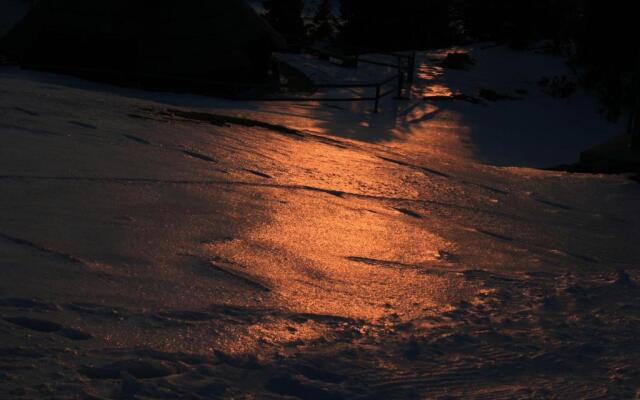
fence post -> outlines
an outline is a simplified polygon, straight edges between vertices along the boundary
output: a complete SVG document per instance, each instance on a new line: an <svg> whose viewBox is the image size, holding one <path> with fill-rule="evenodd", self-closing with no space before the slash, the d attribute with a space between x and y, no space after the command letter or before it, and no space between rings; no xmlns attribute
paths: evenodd
<svg viewBox="0 0 640 400"><path fill-rule="evenodd" d="M397 98L400 99L402 98L402 95L404 83L404 72L402 66L402 59L399 55L397 58L398 62L398 91Z"/></svg>
<svg viewBox="0 0 640 400"><path fill-rule="evenodd" d="M374 109L374 113L378 114L379 109L380 89L380 87L379 83L376 87L376 92Z"/></svg>
<svg viewBox="0 0 640 400"><path fill-rule="evenodd" d="M640 116L639 111L640 107L636 106L636 109L631 112L629 126L629 130L630 138L629 147L632 149L637 151L640 150L640 120L639 122Z"/></svg>
<svg viewBox="0 0 640 400"><path fill-rule="evenodd" d="M414 50L409 60L408 61L408 72L407 70L408 78L408 83L412 84L414 82L415 66L416 53Z"/></svg>
<svg viewBox="0 0 640 400"><path fill-rule="evenodd" d="M639 50L636 59L636 66L633 79L634 83L632 87L634 101L633 101L630 118L629 129L630 140L629 143L629 147L633 150L640 152L640 52Z"/></svg>

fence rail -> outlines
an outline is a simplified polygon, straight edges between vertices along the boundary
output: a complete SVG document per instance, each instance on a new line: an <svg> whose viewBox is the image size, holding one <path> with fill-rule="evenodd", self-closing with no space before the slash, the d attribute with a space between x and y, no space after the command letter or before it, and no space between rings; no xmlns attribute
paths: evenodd
<svg viewBox="0 0 640 400"><path fill-rule="evenodd" d="M314 89L352 88L357 89L375 89L375 96L341 97L306 97L298 96L284 97L280 96L260 99L264 101L299 102L351 102L374 101L374 112L379 113L379 100L395 92L399 87L401 92L402 86L394 87L386 91L382 91L383 87L396 80L401 80L401 73L387 78L381 81L372 83L371 82L365 83L361 82L347 83L340 83L320 84L314 85ZM287 88L285 85L280 88Z"/></svg>
<svg viewBox="0 0 640 400"><path fill-rule="evenodd" d="M354 82L313 84L312 88L316 91L320 89L375 89L375 96L341 97L304 97L300 96L282 97L281 96L261 99L267 101L300 102L349 102L374 101L374 112L378 113L381 99L390 95L395 92L397 93L397 98L402 98L405 82L413 82L415 66L415 52L411 55L407 55L399 53L380 52L376 53L393 56L397 58L397 64L390 63L362 58L360 55L350 56L340 54L320 49L312 48L305 49L311 53L323 58L342 60L341 66L357 67L360 62L364 63L395 68L399 71L394 75L377 82ZM383 88L393 81L397 81L396 85L392 88L384 91ZM285 84L282 89L288 88Z"/></svg>

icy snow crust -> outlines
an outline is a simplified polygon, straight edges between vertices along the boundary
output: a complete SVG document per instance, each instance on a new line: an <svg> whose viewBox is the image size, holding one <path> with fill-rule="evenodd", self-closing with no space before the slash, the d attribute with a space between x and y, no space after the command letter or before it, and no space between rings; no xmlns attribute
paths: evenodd
<svg viewBox="0 0 640 400"><path fill-rule="evenodd" d="M619 130L595 113L596 103L583 93L564 101L542 94L534 82L565 67L558 61L534 52L514 53L501 48L472 49L477 65L465 72L438 68L439 53L419 55L419 76L410 100L386 99L378 116L365 104L240 103L195 96L145 92L111 87L46 73L0 68L0 398L143 398L452 399L635 398L640 380L639 225L640 186L622 176L568 174L522 167L570 162L577 152ZM483 87L522 98L477 104L456 100L424 100L425 95L471 94Z"/></svg>

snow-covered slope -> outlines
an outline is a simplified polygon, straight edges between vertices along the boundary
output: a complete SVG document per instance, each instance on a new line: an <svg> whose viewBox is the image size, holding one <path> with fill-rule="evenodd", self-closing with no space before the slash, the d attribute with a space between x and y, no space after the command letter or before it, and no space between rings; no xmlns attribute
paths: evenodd
<svg viewBox="0 0 640 400"><path fill-rule="evenodd" d="M352 121L345 121L340 114L331 119L337 124L328 123L328 130L333 131L345 123L351 130L355 124L365 129L356 129L352 138L404 139L399 141L391 140L393 146L426 146L434 133L443 129L443 123L452 124L458 139L464 140L465 146L456 146L450 151L457 151L464 147L478 160L492 165L513 166L552 167L576 162L581 152L624 132L626 122L624 118L617 122L608 121L600 112L600 106L594 96L579 89L567 98L554 97L538 82L564 76L570 81L578 80L561 57L545 54L541 50L529 51L514 51L504 47L485 44L416 54L416 77L407 100L395 101L391 96L383 101L381 115L371 115L372 103L350 104L346 107L357 114L348 116ZM284 54L277 57L304 72L316 83L376 83L397 75L397 69L364 63L355 68L343 68L307 55ZM465 70L444 69L440 63L449 52L464 52L470 55L476 64ZM333 89L320 91L314 95L319 98L354 97L372 97L376 89ZM365 55L360 58L397 65L396 57L387 55ZM397 81L391 81L382 90L392 89ZM490 95L498 95L497 100Z"/></svg>
<svg viewBox="0 0 640 400"><path fill-rule="evenodd" d="M300 104L244 102L117 88L57 75L0 68L0 398L160 398L439 399L632 398L638 394L640 349L636 335L640 326L639 283L640 186L622 176L586 175L490 165L479 143L495 127L517 137L555 124L523 109L527 100L473 103L423 100L426 80L449 90L470 90L486 85L504 92L521 87L520 77L509 77L502 87L494 76L485 80L480 55L477 73L440 71L425 54L413 101L386 99L379 116L370 113L370 105ZM557 122L568 129L576 126L574 104L543 98L532 83L526 93L543 115L552 112L567 119ZM599 122L598 114L584 112L582 117ZM504 123L497 117L521 112ZM504 61L510 55L495 49Z"/></svg>

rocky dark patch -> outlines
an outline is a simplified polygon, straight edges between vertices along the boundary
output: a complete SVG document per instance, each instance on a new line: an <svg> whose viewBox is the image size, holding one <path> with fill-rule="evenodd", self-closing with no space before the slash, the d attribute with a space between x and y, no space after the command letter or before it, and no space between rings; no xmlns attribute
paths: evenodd
<svg viewBox="0 0 640 400"><path fill-rule="evenodd" d="M507 191L490 186L479 183L467 181L462 181L462 184L463 183L475 186L489 191L498 194L503 195L505 196L509 194Z"/></svg>
<svg viewBox="0 0 640 400"><path fill-rule="evenodd" d="M272 176L262 172L250 169L244 168L243 169L243 170L252 174L263 178L272 179Z"/></svg>
<svg viewBox="0 0 640 400"><path fill-rule="evenodd" d="M133 114L131 113L126 115L128 116L135 119L148 120L155 120L152 118L137 114Z"/></svg>
<svg viewBox="0 0 640 400"><path fill-rule="evenodd" d="M294 397L307 400L341 400L345 398L337 392L333 392L323 388L304 383L293 377L289 376L283 376L270 379L264 385L265 389L273 393Z"/></svg>
<svg viewBox="0 0 640 400"><path fill-rule="evenodd" d="M538 201L538 202L552 207L557 208L564 210L572 210L573 208L569 206L557 202L541 199L540 200L539 198L535 200Z"/></svg>
<svg viewBox="0 0 640 400"><path fill-rule="evenodd" d="M0 348L0 357L6 359L21 358L32 359L36 359L43 358L48 356L47 352L37 348L31 347L24 347L8 347Z"/></svg>
<svg viewBox="0 0 640 400"><path fill-rule="evenodd" d="M348 145L348 144L336 139L325 136L319 135L309 131L305 131L306 135L315 139L322 143L336 147L342 149L346 149L352 147Z"/></svg>
<svg viewBox="0 0 640 400"><path fill-rule="evenodd" d="M114 318L120 318L128 314L126 310L119 308L112 307L88 303L74 303L70 303L63 306L70 310L81 313L92 315L109 317Z"/></svg>
<svg viewBox="0 0 640 400"><path fill-rule="evenodd" d="M469 54L461 52L453 52L447 54L445 58L441 62L441 66L444 68L461 70L465 70L469 68L475 64L475 62Z"/></svg>
<svg viewBox="0 0 640 400"><path fill-rule="evenodd" d="M82 374L93 379L121 379L125 373L139 379L149 379L165 377L174 373L174 369L162 362L150 360L143 360L129 359L127 360L122 360L99 366L87 366L83 367L78 371Z"/></svg>
<svg viewBox="0 0 640 400"><path fill-rule="evenodd" d="M144 139L134 135L128 134L123 134L124 137L131 140L142 144L149 145L150 143L150 142Z"/></svg>
<svg viewBox="0 0 640 400"><path fill-rule="evenodd" d="M157 314L158 317L171 319L192 322L199 322L210 321L216 319L215 315L211 313L191 310L175 310L173 311L165 311Z"/></svg>
<svg viewBox="0 0 640 400"><path fill-rule="evenodd" d="M91 334L76 329L70 328L64 328L55 333L61 336L71 340L79 341L90 340L94 338Z"/></svg>
<svg viewBox="0 0 640 400"><path fill-rule="evenodd" d="M242 126L263 128L299 138L303 138L306 136L297 130L282 125L274 124L262 121L239 117L217 114L190 111L186 111L175 109L166 109L168 110L158 112L155 110L144 110L147 111L155 112L162 116L172 118L178 117L189 120L207 123L217 126L237 125Z"/></svg>
<svg viewBox="0 0 640 400"><path fill-rule="evenodd" d="M63 136L63 134L56 132L50 131L50 130L30 128L22 126L10 124L0 123L0 128L4 128L12 130L15 130L35 135L42 136Z"/></svg>
<svg viewBox="0 0 640 400"><path fill-rule="evenodd" d="M60 331L65 327L55 322L46 320L30 318L26 317L5 317L4 320L18 326L28 329L40 332L49 333Z"/></svg>
<svg viewBox="0 0 640 400"><path fill-rule="evenodd" d="M53 333L71 340L89 340L93 338L93 336L80 330L65 327L58 323L48 320L25 317L5 317L4 320L8 322L26 329L44 333Z"/></svg>
<svg viewBox="0 0 640 400"><path fill-rule="evenodd" d="M260 291L266 292L270 292L272 290L261 283L250 277L249 277L242 273L235 271L230 270L229 268L225 267L218 263L213 262L209 262L210 267L214 270L242 283Z"/></svg>
<svg viewBox="0 0 640 400"><path fill-rule="evenodd" d="M33 242L6 234L0 233L0 239L3 239L12 243L28 247L36 250L40 252L45 253L68 262L74 263L85 264L82 260L72 255L55 250L51 249Z"/></svg>
<svg viewBox="0 0 640 400"><path fill-rule="evenodd" d="M497 233L486 230L479 229L475 229L475 231L476 231L487 236L488 236L505 241L513 241L514 239L510 237Z"/></svg>
<svg viewBox="0 0 640 400"><path fill-rule="evenodd" d="M72 120L70 121L66 121L70 124L81 127L89 129L97 129L97 126L81 122Z"/></svg>
<svg viewBox="0 0 640 400"><path fill-rule="evenodd" d="M340 191L332 190L326 190L326 193L332 196L336 197L343 198L345 193Z"/></svg>
<svg viewBox="0 0 640 400"><path fill-rule="evenodd" d="M493 90L485 88L480 88L478 94L479 97L486 100L494 102L499 101L504 101L506 100L508 101L521 100L517 97L506 94L499 93Z"/></svg>
<svg viewBox="0 0 640 400"><path fill-rule="evenodd" d="M452 272L447 270L441 269L428 269L424 267L419 265L409 264L393 261L381 260L362 257L349 256L344 258L350 261L362 264L385 268L404 269L414 270L422 274L434 274L439 275Z"/></svg>
<svg viewBox="0 0 640 400"><path fill-rule="evenodd" d="M206 398L213 398L218 397L224 395L227 390L228 385L218 382L214 382L212 383L208 383L203 385L199 387L194 390L195 393Z"/></svg>
<svg viewBox="0 0 640 400"><path fill-rule="evenodd" d="M0 300L0 307L14 308L23 309L32 309L50 311L55 311L60 308L55 304L34 299L18 298L5 298Z"/></svg>
<svg viewBox="0 0 640 400"><path fill-rule="evenodd" d="M253 354L237 355L232 355L219 350L215 350L214 353L219 362L238 368L254 370L258 370L264 368Z"/></svg>
<svg viewBox="0 0 640 400"><path fill-rule="evenodd" d="M425 172L429 174L436 175L442 177L449 178L450 175L428 167L414 165L409 163L389 158L382 156L377 157L388 162L418 170Z"/></svg>
<svg viewBox="0 0 640 400"><path fill-rule="evenodd" d="M439 250L437 255L436 258L441 261L450 262L457 262L459 259L459 257L453 253L442 250Z"/></svg>
<svg viewBox="0 0 640 400"><path fill-rule="evenodd" d="M164 352L146 348L130 350L125 350L124 353L141 358L163 361L171 363L182 363L190 365L199 365L214 361L216 361L209 356L204 356L196 354Z"/></svg>
<svg viewBox="0 0 640 400"><path fill-rule="evenodd" d="M410 217L418 219L422 219L422 215L421 215L418 213L411 210L405 208L395 207L394 208L395 210Z"/></svg>
<svg viewBox="0 0 640 400"><path fill-rule="evenodd" d="M309 379L314 380L337 384L341 383L347 379L345 376L337 373L307 365L300 364L294 366L297 372Z"/></svg>
<svg viewBox="0 0 640 400"><path fill-rule="evenodd" d="M421 352L420 346L415 338L413 338L407 342L406 348L404 351L404 355L406 359L410 361L414 361L417 360Z"/></svg>
<svg viewBox="0 0 640 400"><path fill-rule="evenodd" d="M37 116L41 115L37 112L20 107L14 107L13 109L16 111L23 113L30 116Z"/></svg>
<svg viewBox="0 0 640 400"><path fill-rule="evenodd" d="M182 150L183 153L190 157L209 162L212 162L217 163L217 160L214 159L206 155L192 151L188 150Z"/></svg>

